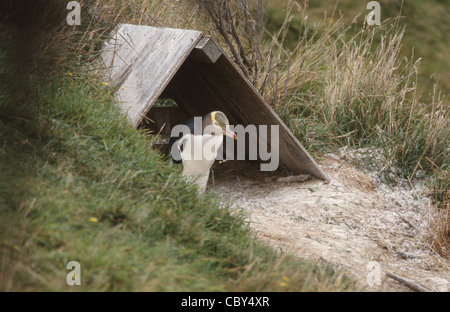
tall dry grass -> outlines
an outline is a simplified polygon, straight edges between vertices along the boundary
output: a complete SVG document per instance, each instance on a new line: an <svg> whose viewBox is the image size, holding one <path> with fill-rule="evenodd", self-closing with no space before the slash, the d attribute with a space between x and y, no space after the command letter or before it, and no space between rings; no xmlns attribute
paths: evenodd
<svg viewBox="0 0 450 312"><path fill-rule="evenodd" d="M405 175L414 176L418 169L431 172L445 163L448 156L446 142L448 142L449 113L448 108L437 92L430 103L422 103L417 90L416 78L419 70L420 60L406 60L399 57L404 30L398 28L396 24L381 26L377 28L363 28L349 39L345 39L345 27L337 22L324 32L319 39L311 38L300 43L291 66L289 77L285 71L280 82L287 81L288 93L296 101L287 101L288 111L298 112L300 108L307 107L305 117L315 118L328 125L331 135L345 139L345 143L357 146L367 144L377 143L384 147L388 158L404 170Z"/></svg>

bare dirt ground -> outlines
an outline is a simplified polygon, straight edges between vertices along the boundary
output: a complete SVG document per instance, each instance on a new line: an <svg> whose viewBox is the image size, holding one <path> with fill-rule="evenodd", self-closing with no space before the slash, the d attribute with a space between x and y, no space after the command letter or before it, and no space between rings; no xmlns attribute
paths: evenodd
<svg viewBox="0 0 450 312"><path fill-rule="evenodd" d="M213 168L213 179L210 179L209 186L219 193L224 202L228 202L236 209L242 209L247 213L251 227L263 241L276 248L296 255L301 258L328 262L344 270L357 281L357 285L364 291L411 291L408 287L386 276L387 271L402 277L433 291L450 291L450 261L433 252L429 242L431 223L436 210L423 192L424 186L419 183L413 188L407 183L398 183L393 188L376 179L376 173L364 173L353 166L347 156L328 154L319 163L322 168L330 177L330 183L315 179L302 182L296 181L278 174L259 172L259 165L236 161L217 163Z"/></svg>

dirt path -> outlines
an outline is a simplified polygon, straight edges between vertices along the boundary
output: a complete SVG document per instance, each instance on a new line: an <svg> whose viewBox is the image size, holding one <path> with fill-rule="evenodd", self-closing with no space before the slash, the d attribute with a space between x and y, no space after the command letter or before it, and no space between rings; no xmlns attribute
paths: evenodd
<svg viewBox="0 0 450 312"><path fill-rule="evenodd" d="M331 178L331 182L327 184L315 178L304 182L285 182L282 176L259 172L257 164L243 167L242 162L226 162L214 166L214 178L208 187L214 187L226 202L229 199L235 209L243 209L248 213L251 226L262 240L276 248L293 253L300 257L326 261L344 269L358 281L358 285L367 291L410 291L407 287L387 277L385 273L390 272L413 281L433 291L450 291L450 262L432 251L427 240L434 209L429 201L417 188L413 190L407 185L390 188L351 166L346 160L334 155L328 155L319 164Z"/></svg>

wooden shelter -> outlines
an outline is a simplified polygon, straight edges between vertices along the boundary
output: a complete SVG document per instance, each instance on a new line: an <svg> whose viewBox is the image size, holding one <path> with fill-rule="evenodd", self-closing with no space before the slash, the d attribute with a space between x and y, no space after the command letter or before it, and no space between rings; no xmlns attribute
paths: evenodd
<svg viewBox="0 0 450 312"><path fill-rule="evenodd" d="M234 64L211 39L204 37L201 31L164 28L126 24L121 24L112 35L112 39L105 43L102 55L103 60L108 70L109 84L114 88L122 110L128 117L134 127L139 128L147 118L154 122L149 125L155 132L169 133L172 126L182 123L192 116L202 116L214 110L223 111L229 119L231 125L279 125L279 163L296 174L307 173L320 179L329 180L327 176L254 87ZM152 107L159 98L172 98L179 107Z"/></svg>

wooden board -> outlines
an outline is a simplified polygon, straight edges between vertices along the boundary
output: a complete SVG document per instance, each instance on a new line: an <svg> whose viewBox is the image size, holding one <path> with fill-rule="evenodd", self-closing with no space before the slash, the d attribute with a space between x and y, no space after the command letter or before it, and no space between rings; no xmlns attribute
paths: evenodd
<svg viewBox="0 0 450 312"><path fill-rule="evenodd" d="M138 127L144 117L181 65L203 36L200 31L162 28L125 24L121 24L104 47L102 55L103 60L109 71L109 82L111 86L117 89L116 96L121 104L122 111L126 113L134 127Z"/></svg>
<svg viewBox="0 0 450 312"><path fill-rule="evenodd" d="M212 39L204 37L197 44L195 48L192 52L190 56L190 57L195 59L195 61L211 63L215 63L218 59L223 53L213 41Z"/></svg>

